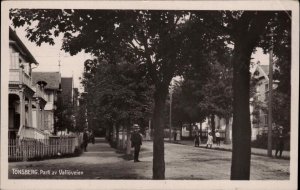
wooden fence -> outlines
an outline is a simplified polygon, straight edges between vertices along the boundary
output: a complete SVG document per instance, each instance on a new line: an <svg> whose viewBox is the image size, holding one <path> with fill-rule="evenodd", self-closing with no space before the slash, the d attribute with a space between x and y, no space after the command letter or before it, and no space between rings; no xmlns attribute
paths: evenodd
<svg viewBox="0 0 300 190"><path fill-rule="evenodd" d="M8 157L9 161L20 161L34 159L39 159L48 158L66 155L75 153L74 152L77 145L78 147L78 139L75 137L66 137L62 138L58 138L40 139L24 139L20 140L16 139L9 139L8 153Z"/></svg>

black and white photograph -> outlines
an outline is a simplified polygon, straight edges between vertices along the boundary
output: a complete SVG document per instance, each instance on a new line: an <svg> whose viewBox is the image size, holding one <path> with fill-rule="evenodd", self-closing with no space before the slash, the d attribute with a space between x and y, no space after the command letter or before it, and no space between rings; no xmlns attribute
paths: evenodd
<svg viewBox="0 0 300 190"><path fill-rule="evenodd" d="M111 1L10 1L2 2L1 47L1 189L273 189L288 190L297 189L298 161L299 65L299 1L271 1Z"/></svg>

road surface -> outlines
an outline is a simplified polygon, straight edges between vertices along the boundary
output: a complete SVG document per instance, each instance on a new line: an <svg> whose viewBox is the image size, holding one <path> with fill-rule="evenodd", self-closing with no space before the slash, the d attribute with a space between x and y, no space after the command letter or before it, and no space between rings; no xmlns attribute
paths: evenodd
<svg viewBox="0 0 300 190"><path fill-rule="evenodd" d="M88 145L88 152L84 152L81 156L77 157L53 159L40 161L20 162L13 162L9 163L9 178L14 179L152 179L152 149L153 143L149 141L143 143L140 156L141 162L136 163L131 160L127 160L123 154L110 147L103 139L96 139L96 143ZM185 145L169 143L165 142L165 155L166 169L165 173L166 179L211 180L230 180L231 152L225 151L205 149ZM290 160L276 159L263 156L251 155L251 174L250 179L255 180L264 180L268 179L277 180L288 180L290 175L289 170Z"/></svg>

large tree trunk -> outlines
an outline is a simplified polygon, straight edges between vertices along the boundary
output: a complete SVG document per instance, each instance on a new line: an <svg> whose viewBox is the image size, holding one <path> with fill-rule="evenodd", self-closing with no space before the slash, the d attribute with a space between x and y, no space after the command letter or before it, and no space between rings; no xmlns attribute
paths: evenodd
<svg viewBox="0 0 300 190"><path fill-rule="evenodd" d="M124 150L126 146L126 142L125 135L126 132L124 124L122 127L122 147L121 145L122 149L123 150Z"/></svg>
<svg viewBox="0 0 300 190"><path fill-rule="evenodd" d="M111 140L111 129L110 125L107 124L106 127L106 139L109 143Z"/></svg>
<svg viewBox="0 0 300 190"><path fill-rule="evenodd" d="M213 114L211 114L211 129L212 135L215 141L215 115Z"/></svg>
<svg viewBox="0 0 300 190"><path fill-rule="evenodd" d="M119 134L120 128L119 124L116 124L116 148L118 149L120 145L120 139Z"/></svg>
<svg viewBox="0 0 300 190"><path fill-rule="evenodd" d="M166 98L168 93L168 86L166 85L167 86L155 88L157 89L156 90L154 95L155 107L154 105L153 122L154 131L153 140L153 179L165 179L165 171L164 150L164 128L163 115L165 107Z"/></svg>
<svg viewBox="0 0 300 190"><path fill-rule="evenodd" d="M232 155L231 178L233 180L248 180L250 176L250 170L251 148L251 136L250 113L249 104L250 74L249 69L251 54L253 49L249 48L247 50L243 43L236 43L235 45L233 61L234 72L233 81L233 93L234 98L233 105L233 120L232 131L233 129L232 137L233 147Z"/></svg>
<svg viewBox="0 0 300 190"><path fill-rule="evenodd" d="M200 127L199 131L200 135L200 139L202 139L202 122L200 122ZM200 141L200 143L201 143L201 142Z"/></svg>
<svg viewBox="0 0 300 190"><path fill-rule="evenodd" d="M126 149L126 155L130 155L131 153L131 139L130 141L131 137L131 132L130 127L128 124L126 130L127 134Z"/></svg>
<svg viewBox="0 0 300 190"><path fill-rule="evenodd" d="M232 131L233 129L232 138L233 148L232 155L231 178L233 180L249 180L250 176L251 145L251 135L250 112L249 104L250 92L250 74L249 70L251 55L265 29L268 22L273 13L265 11L257 12L245 11L234 27L235 33L234 39L233 66L234 73L233 76L233 120Z"/></svg>
<svg viewBox="0 0 300 190"><path fill-rule="evenodd" d="M230 119L231 118L227 117L225 119L226 124L225 131L225 137L224 144L231 144L230 133L230 124L229 126Z"/></svg>
<svg viewBox="0 0 300 190"><path fill-rule="evenodd" d="M191 139L192 135L193 127L192 123L189 123L189 136Z"/></svg>
<svg viewBox="0 0 300 190"><path fill-rule="evenodd" d="M112 136L112 140L113 144L116 144L117 136L116 128L116 124L114 123L113 122Z"/></svg>

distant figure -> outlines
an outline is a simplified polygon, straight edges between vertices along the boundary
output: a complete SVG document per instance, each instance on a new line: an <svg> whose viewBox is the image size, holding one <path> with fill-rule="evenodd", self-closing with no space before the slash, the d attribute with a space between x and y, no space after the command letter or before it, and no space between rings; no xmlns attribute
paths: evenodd
<svg viewBox="0 0 300 190"><path fill-rule="evenodd" d="M221 139L220 134L218 130L217 129L215 134L216 138L216 142L217 146L220 146L220 141Z"/></svg>
<svg viewBox="0 0 300 190"><path fill-rule="evenodd" d="M195 148L197 145L199 148L199 136L197 132L196 131L194 138L194 144Z"/></svg>
<svg viewBox="0 0 300 190"><path fill-rule="evenodd" d="M208 135L207 139L207 143L206 147L207 149L209 145L211 149L212 147L213 141L213 137L211 132L209 132Z"/></svg>
<svg viewBox="0 0 300 190"><path fill-rule="evenodd" d="M87 148L89 140L88 130L86 129L84 129L83 138L83 148L86 153L87 149Z"/></svg>
<svg viewBox="0 0 300 190"><path fill-rule="evenodd" d="M90 143L91 141L93 145L95 143L95 139L94 132L92 130L90 133Z"/></svg>
<svg viewBox="0 0 300 190"><path fill-rule="evenodd" d="M177 136L177 132L175 130L174 132L174 141L176 141Z"/></svg>
<svg viewBox="0 0 300 190"><path fill-rule="evenodd" d="M133 127L134 131L131 136L131 146L134 147L134 162L140 162L139 157L140 148L142 144L142 137L140 133L139 132L139 127L136 123Z"/></svg>
<svg viewBox="0 0 300 190"><path fill-rule="evenodd" d="M276 148L275 157L278 157L277 154L279 153L279 158L283 157L282 156L282 154L284 147L284 139L283 128L284 127L280 126L277 133L276 140Z"/></svg>
<svg viewBox="0 0 300 190"><path fill-rule="evenodd" d="M199 146L201 143L201 133L199 131L198 135L199 141Z"/></svg>

